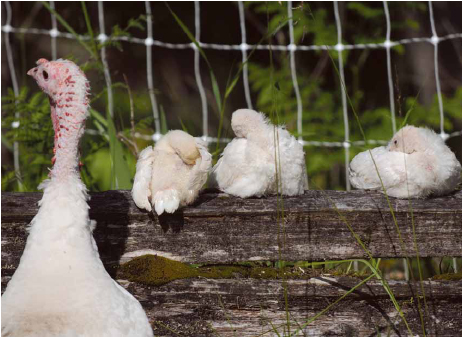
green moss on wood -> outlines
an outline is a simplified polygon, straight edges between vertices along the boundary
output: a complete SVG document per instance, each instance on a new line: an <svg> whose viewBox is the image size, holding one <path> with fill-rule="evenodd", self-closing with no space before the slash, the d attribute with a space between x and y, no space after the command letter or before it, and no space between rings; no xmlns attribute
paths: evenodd
<svg viewBox="0 0 463 338"><path fill-rule="evenodd" d="M159 286L174 280L195 277L199 276L198 275L197 269L193 268L186 264L159 256L155 255L143 255L132 260L122 265L120 271L120 277L134 282L138 282L150 285Z"/></svg>
<svg viewBox="0 0 463 338"><path fill-rule="evenodd" d="M118 278L126 279L130 281L156 286L160 286L174 280L180 279L200 277L214 279L250 278L257 279L307 279L318 276L323 273L326 274L339 275L339 271L331 270L312 269L305 267L303 268L298 265L281 268L263 266L254 262L245 262L241 264L229 265L217 265L195 266L183 263L156 255L143 255L123 264L119 270Z"/></svg>

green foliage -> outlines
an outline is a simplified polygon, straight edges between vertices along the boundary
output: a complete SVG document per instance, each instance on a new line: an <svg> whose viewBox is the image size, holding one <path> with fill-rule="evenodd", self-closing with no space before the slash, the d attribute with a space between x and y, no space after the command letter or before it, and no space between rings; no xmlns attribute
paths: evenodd
<svg viewBox="0 0 463 338"><path fill-rule="evenodd" d="M46 95L40 92L30 96L28 87L22 87L19 96L15 98L13 91L8 88L8 94L2 97L2 144L11 150L13 142L19 142L20 168L28 168L21 171L22 176L20 179L26 191L34 191L40 182L47 177L51 163L53 144L53 131L50 115L49 103ZM100 113L97 109L90 109L90 117L87 122L87 126L98 131L100 135L84 135L81 143L82 161L81 175L89 190L130 189L135 171L136 156L120 141L128 134L128 128L124 128L123 118L119 126L109 115ZM85 73L97 72L98 77L103 78L103 65L101 61L100 52L103 47L115 47L122 51L120 43L114 38L130 36L129 30L133 28L143 30L146 17L142 15L135 19L130 19L124 29L117 25L113 27L111 34L104 43L100 43L95 37L85 2L81 2L83 16L86 23L88 39L82 39L60 14L51 8L47 2L42 2L45 7L56 16L61 25L83 46L88 53L88 59L80 60L71 55L66 57L78 64ZM2 164L2 191L9 191L17 189L17 181L12 164ZM92 106L107 107L107 88L103 88L100 92L95 94L91 101ZM127 95L116 95L115 99L121 108L116 111L129 112ZM135 104L136 109L149 101L148 95L139 96ZM112 86L113 91L121 88L126 89L125 84L115 82ZM140 124L143 133L147 132L142 120ZM19 122L20 128L13 128L11 124ZM144 146L146 142L136 140L137 145ZM19 114L20 118L16 119L14 114Z"/></svg>
<svg viewBox="0 0 463 338"><path fill-rule="evenodd" d="M303 138L308 141L342 142L344 138L344 123L343 119L340 82L326 51L318 51L319 61L312 68L312 72L305 67L301 53L296 55L298 83L303 107ZM251 60L249 64L249 79L253 92L257 93L257 109L268 114L272 111L274 102L274 87L278 90L278 101L279 119L296 137L297 108L290 68L289 53L279 52L274 54L274 68ZM363 50L359 57L352 58L349 51L343 51L346 77L350 75L351 80L346 85L354 107L358 114L367 139L388 140L392 137L392 127L389 106L378 106L373 108L367 104L365 93L359 85L361 75L371 50ZM293 10L295 42L301 44L332 45L337 43L337 32L332 18L328 17L326 9L303 4ZM344 189L344 148L306 147L308 176L321 188ZM377 25L378 20L385 21L383 8L370 3L348 2L345 9L350 15L362 17L361 23L351 20L343 23L343 29L358 32L349 43L384 42L385 34L385 24ZM396 103L397 127L403 122L406 112L410 111L407 123L439 130L440 120L437 98L435 95L433 102L429 107L419 104L415 97L406 97ZM454 131L461 126L461 86L452 97L443 97L446 131ZM270 14L269 26L274 27L282 18L287 17L287 7L285 3L272 2L268 3L247 4L257 12ZM350 140L355 142L363 140L351 108L348 107ZM420 24L416 21L410 19L403 23L393 26L397 29L418 29ZM423 11L427 8L410 3L404 5L413 10ZM336 91L328 90L331 75L338 85ZM360 151L364 150L368 147L352 147L350 153L351 158ZM399 55L403 52L403 45L391 50ZM338 53L333 51L329 55L337 62ZM279 44L288 43L284 36ZM428 81L433 81L433 77L428 77ZM273 82L268 80L273 77Z"/></svg>
<svg viewBox="0 0 463 338"><path fill-rule="evenodd" d="M365 4L360 2L354 2L347 4L347 8L355 11L366 19L374 19L385 16L384 15L384 11L380 8L372 8Z"/></svg>
<svg viewBox="0 0 463 338"><path fill-rule="evenodd" d="M129 37L132 35L128 32L132 28L136 28L143 31L145 30L144 24L146 21L146 15L140 15L137 19L131 18L124 29L117 25L113 26L112 31L107 41L99 45L100 50L102 47L111 46L116 48L120 51L123 51L122 45L120 41L116 40L116 38L123 37Z"/></svg>
<svg viewBox="0 0 463 338"><path fill-rule="evenodd" d="M103 44L96 40L84 2L81 13L85 19L89 40L80 40L88 52L88 58L76 59L69 55L85 72L96 73L100 81L92 82L92 108L86 128L97 130L99 135L85 135L81 143L83 168L81 173L84 181L91 190L105 190L116 187L116 176L119 187L130 188L135 168L136 155L128 145L127 140L137 145L140 150L153 142L148 139L132 139L130 131L129 102L125 84L116 82L112 86L115 111L114 121L106 115L107 99L107 88L98 86L104 79L100 57L101 47L120 47L115 38L130 35L130 29L144 29L146 16L131 19L123 26L114 26L107 41ZM20 144L20 166L28 169L22 172L25 190L35 190L38 183L46 177L51 163L53 144L53 131L49 115L49 105L46 97L43 93L29 94L38 90L34 87L31 91L24 87L16 100L10 88L2 98L2 144L11 150L15 140ZM310 55L317 55L317 64L309 65L304 60L307 52L296 53L297 73L303 108L303 138L308 141L342 142L344 138L344 127L339 80L330 61L326 51L312 51ZM297 105L291 76L289 54L285 52L272 52L272 67L262 62L257 62L252 50L248 55L249 77L252 91L256 94L256 108L269 114L273 120L284 124L295 135L297 120ZM365 131L367 139L389 140L392 134L389 107L368 105L366 95L358 84L371 50L360 51L360 57L351 57L353 52L345 50L343 54L348 91ZM337 32L330 7L317 3L294 3L293 16L295 44L333 45L337 43ZM350 18L343 23L343 30L356 32L347 43L382 42L385 36L385 20L382 5L362 2L350 2L343 5L344 14ZM312 181L321 188L344 189L344 148L306 147L308 173ZM244 6L258 15L268 14L268 32L259 43L289 43L286 29L281 29L288 21L287 4L278 2L246 2ZM434 97L431 106L424 106L414 96L401 98L396 105L397 126L401 125L407 112L409 112L407 123L439 129L440 120L437 97ZM134 91L135 132L149 136L154 133L150 99L147 93ZM239 80L243 64L233 68L225 85L218 83L210 65L208 65L215 102L220 111L218 116L221 122L228 99ZM443 98L445 117L444 125L447 132L461 129L461 103L462 95L460 87L453 96ZM17 186L12 166L6 160L2 167L2 190L15 190ZM392 30L419 29L419 23L411 19L401 21L392 21ZM350 137L352 141L363 140L349 107ZM426 12L426 4L407 2L399 5L402 11L404 5L410 11ZM193 120L178 116L178 120L183 129L194 130ZM191 41L195 42L194 36L172 11L174 19ZM161 132L165 133L168 129L166 116L167 112L160 106ZM20 114L20 128L12 128L15 112ZM392 48L395 58L403 53L403 45ZM351 147L350 158L367 147ZM70 33L75 31L60 17L60 22ZM388 3L391 13L399 8L395 3ZM207 64L206 52L200 48L200 53ZM337 62L338 53L332 51L330 55ZM427 81L435 81L430 75ZM333 91L333 80L337 89Z"/></svg>
<svg viewBox="0 0 463 338"><path fill-rule="evenodd" d="M48 98L41 92L30 95L27 87L21 87L19 95L16 99L13 92L9 87L7 95L2 97L2 144L11 149L13 142L18 142L19 146L20 158L21 166L28 168L22 172L22 183L26 191L34 191L40 182L47 177L48 172L47 167L51 167L51 163L53 144L53 137L54 133L50 117L50 110ZM16 179L12 166L2 163L2 191L9 191L17 188ZM19 122L19 126L16 128L12 127ZM15 118L15 114L19 114L19 119Z"/></svg>

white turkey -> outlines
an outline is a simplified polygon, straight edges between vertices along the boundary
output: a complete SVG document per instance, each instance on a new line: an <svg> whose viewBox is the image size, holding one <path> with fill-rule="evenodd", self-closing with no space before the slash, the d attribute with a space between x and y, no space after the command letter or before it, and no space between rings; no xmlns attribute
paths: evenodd
<svg viewBox="0 0 463 338"><path fill-rule="evenodd" d="M213 182L223 191L229 194L245 198L253 196L259 197L279 192L284 195L292 196L302 194L308 185L303 147L288 131L281 126L275 126L268 120L264 114L248 109L239 109L232 114L231 126L236 136L225 148L219 160L213 169Z"/></svg>
<svg viewBox="0 0 463 338"><path fill-rule="evenodd" d="M175 212L179 207L188 205L194 202L198 195L200 190L207 180L208 174L211 167L212 158L204 142L199 138L195 138L187 133L180 130L174 130L169 132L158 141L154 147L150 146L146 148L139 154L132 192L133 200L139 208L151 211L153 206L158 216L164 212L171 213Z"/></svg>
<svg viewBox="0 0 463 338"><path fill-rule="evenodd" d="M371 156L368 150L360 153L354 157L349 166L349 176L351 184L358 189L383 190L381 182L372 159L373 156L383 184L386 190L387 195L399 198L424 198L430 195L442 195L452 192L461 180L461 165L454 154L446 145L442 138L430 129L411 126L406 126L396 133L387 146L378 147L371 150Z"/></svg>
<svg viewBox="0 0 463 338"><path fill-rule="evenodd" d="M102 264L92 232L96 224L90 220L86 188L80 179L78 147L79 140L83 134L89 107L89 84L83 72L73 62L66 60L48 61L40 58L36 67L28 71L49 98L51 106L51 116L55 133L55 155L49 179L45 180L40 186L44 191L39 210L29 226L29 236L19 265L8 285L1 302L2 336L152 336L153 332L143 308L135 298L111 278Z"/></svg>

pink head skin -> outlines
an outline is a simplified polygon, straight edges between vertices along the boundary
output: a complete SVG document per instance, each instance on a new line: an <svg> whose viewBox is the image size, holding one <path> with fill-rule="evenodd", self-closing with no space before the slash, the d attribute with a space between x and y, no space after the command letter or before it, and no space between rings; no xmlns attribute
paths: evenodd
<svg viewBox="0 0 463 338"><path fill-rule="evenodd" d="M65 175L70 170L75 172L78 165L78 146L79 140L84 131L86 117L88 116L89 102L88 98L89 84L84 74L77 65L70 61L60 59L56 61L49 61L45 59L41 59L37 61L37 67L31 69L26 73L33 77L39 86L49 97L51 108L51 116L55 134L54 150L55 156L52 161L54 165L51 175L52 177Z"/></svg>

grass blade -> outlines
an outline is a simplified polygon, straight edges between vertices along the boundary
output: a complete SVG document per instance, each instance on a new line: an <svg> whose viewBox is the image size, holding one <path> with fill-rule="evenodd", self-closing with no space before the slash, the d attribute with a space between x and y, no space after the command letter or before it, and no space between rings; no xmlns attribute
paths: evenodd
<svg viewBox="0 0 463 338"><path fill-rule="evenodd" d="M94 118L96 120L102 125L106 128L108 128L108 124L107 119L106 119L97 111L92 108L89 109L90 115L90 116Z"/></svg>
<svg viewBox="0 0 463 338"><path fill-rule="evenodd" d="M320 312L311 318L302 325L302 330L306 327L311 323L321 316L338 303L343 299L353 292L358 288L367 282L374 277L376 277L374 273L369 276L356 285L348 291L345 294L329 305L324 309ZM296 336L301 330L301 328L299 328L290 335L292 336Z"/></svg>
<svg viewBox="0 0 463 338"><path fill-rule="evenodd" d="M98 47L97 42L96 42L91 24L89 15L88 14L86 6L85 1L81 1L82 8L86 24L88 33L90 37L90 40L92 44L94 51L94 55L97 55L99 58Z"/></svg>
<svg viewBox="0 0 463 338"><path fill-rule="evenodd" d="M86 49L95 60L98 60L98 53L95 53L93 49L83 40L81 38L67 22L53 9L50 6L47 1L42 1L41 3L47 8L50 13L52 13L68 32L72 34L75 39Z"/></svg>
<svg viewBox="0 0 463 338"><path fill-rule="evenodd" d="M129 168L127 162L124 158L124 153L122 145L117 136L116 128L110 115L108 110L107 114L108 132L110 149L111 159L111 189L131 189L132 185L131 180L131 176Z"/></svg>
<svg viewBox="0 0 463 338"><path fill-rule="evenodd" d="M428 76L430 74L427 74L423 83L414 99L414 100L411 107L410 108L407 112L404 119L400 127L401 130L407 123L408 119L416 104L422 90L427 82Z"/></svg>
<svg viewBox="0 0 463 338"><path fill-rule="evenodd" d="M211 65L204 51L200 46L199 42L195 38L188 28L183 22L175 13L166 2L165 4L177 23L190 40L194 43L195 46L198 50L205 61L209 69L212 85L213 91L217 106L219 111L222 111L222 102L221 102L219 86L214 73Z"/></svg>
<svg viewBox="0 0 463 338"><path fill-rule="evenodd" d="M165 112L163 107L164 106L160 105L160 114L161 130L161 134L166 134L168 131L167 123L166 118ZM183 128L183 124L182 122L182 126Z"/></svg>

